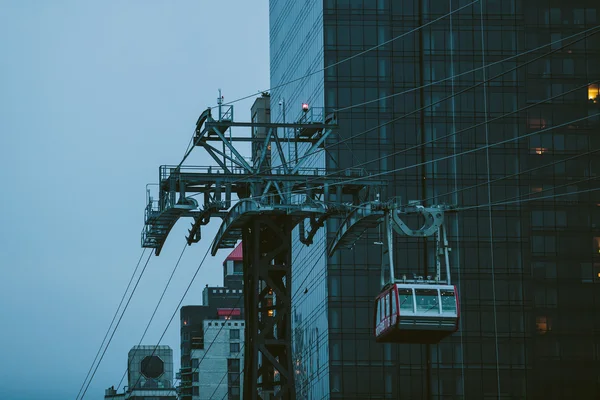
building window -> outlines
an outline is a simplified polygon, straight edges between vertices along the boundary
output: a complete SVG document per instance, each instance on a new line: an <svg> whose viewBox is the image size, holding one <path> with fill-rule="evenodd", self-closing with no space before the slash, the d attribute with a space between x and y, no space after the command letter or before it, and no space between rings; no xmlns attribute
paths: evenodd
<svg viewBox="0 0 600 400"><path fill-rule="evenodd" d="M240 339L240 333L239 329L231 329L230 332L230 339L232 340L236 339Z"/></svg>
<svg viewBox="0 0 600 400"><path fill-rule="evenodd" d="M229 359L227 360L228 372L239 372L240 370L240 359L236 358L232 359Z"/></svg>
<svg viewBox="0 0 600 400"><path fill-rule="evenodd" d="M199 387L197 386L193 386L192 389L192 395L195 396L199 396Z"/></svg>
<svg viewBox="0 0 600 400"><path fill-rule="evenodd" d="M600 101L600 84L593 84L588 87L588 97L589 101L595 103L599 103Z"/></svg>
<svg viewBox="0 0 600 400"><path fill-rule="evenodd" d="M582 283L600 283L600 263L583 263L580 265L581 269L581 279Z"/></svg>
<svg viewBox="0 0 600 400"><path fill-rule="evenodd" d="M189 341L190 336L189 333L190 332L184 332L182 335L182 341L184 342Z"/></svg>
<svg viewBox="0 0 600 400"><path fill-rule="evenodd" d="M240 350L240 344L238 343L230 343L230 352L233 353L238 353Z"/></svg>
<svg viewBox="0 0 600 400"><path fill-rule="evenodd" d="M243 274L243 262L241 261L239 262L235 262L234 265L234 273L237 274Z"/></svg>
<svg viewBox="0 0 600 400"><path fill-rule="evenodd" d="M541 335L545 334L549 331L551 331L551 323L549 318L545 316L539 316L537 317L536 318L536 328L539 334Z"/></svg>
<svg viewBox="0 0 600 400"><path fill-rule="evenodd" d="M552 236L532 236L531 241L531 249L533 253L554 253L556 250L556 237Z"/></svg>
<svg viewBox="0 0 600 400"><path fill-rule="evenodd" d="M228 376L228 386L231 387L237 386L238 388L240 385L240 374L236 372L237 373L229 373Z"/></svg>
<svg viewBox="0 0 600 400"><path fill-rule="evenodd" d="M228 399L231 400L240 400L240 387L230 387L229 390L228 395Z"/></svg>
<svg viewBox="0 0 600 400"><path fill-rule="evenodd" d="M600 237L594 237L593 240L593 248L594 254L600 254Z"/></svg>
<svg viewBox="0 0 600 400"><path fill-rule="evenodd" d="M200 373L196 372L192 374L192 381L194 382L198 382L199 380L199 374Z"/></svg>
<svg viewBox="0 0 600 400"><path fill-rule="evenodd" d="M192 368L198 368L199 362L199 360L195 358L191 359L191 364Z"/></svg>

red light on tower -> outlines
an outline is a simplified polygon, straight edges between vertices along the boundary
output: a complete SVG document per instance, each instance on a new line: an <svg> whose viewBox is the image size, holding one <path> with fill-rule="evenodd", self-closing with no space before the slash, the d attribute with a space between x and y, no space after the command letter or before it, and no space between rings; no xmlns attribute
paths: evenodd
<svg viewBox="0 0 600 400"><path fill-rule="evenodd" d="M308 103L302 103L302 109L305 113L306 112L309 110L309 106Z"/></svg>

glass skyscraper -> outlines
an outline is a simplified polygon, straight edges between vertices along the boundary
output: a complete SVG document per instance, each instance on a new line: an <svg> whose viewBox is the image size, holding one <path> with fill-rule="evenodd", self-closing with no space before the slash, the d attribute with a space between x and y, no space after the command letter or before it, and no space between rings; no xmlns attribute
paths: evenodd
<svg viewBox="0 0 600 400"><path fill-rule="evenodd" d="M338 228L331 219L308 248L295 241L293 276L294 345L298 398L382 399L387 398L600 398L600 199L598 175L600 171L600 2L593 0L322 0L291 1L271 0L270 5L271 90L271 119L275 121L298 119L301 103L338 112L339 132L312 164L333 171L357 166L389 182L381 194L382 199L420 200L425 204L456 204L460 210L446 219L452 253L452 281L460 290L461 320L459 331L437 345L377 344L373 335L373 303L380 290L380 251L378 231L370 232L353 247L327 258L326 245ZM434 260L432 241L395 237L396 275L433 274ZM332 195L329 202L349 201Z"/></svg>

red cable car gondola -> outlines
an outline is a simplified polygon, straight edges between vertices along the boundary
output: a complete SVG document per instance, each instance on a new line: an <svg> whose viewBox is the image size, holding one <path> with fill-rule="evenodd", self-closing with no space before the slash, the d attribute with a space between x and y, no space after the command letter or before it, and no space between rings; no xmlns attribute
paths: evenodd
<svg viewBox="0 0 600 400"><path fill-rule="evenodd" d="M460 315L457 287L450 284L449 249L443 222L443 211L433 208L418 206L414 209L426 218L426 224L419 230L411 230L397 216L395 210L389 210L385 217L385 238L383 242L382 265L382 291L375 300L374 321L375 341L386 343L410 343L433 344L457 331ZM400 280L395 279L393 250L392 229L403 235L417 237L436 236L436 274L434 278L407 280L405 276ZM440 280L441 264L445 264L447 281Z"/></svg>
<svg viewBox="0 0 600 400"><path fill-rule="evenodd" d="M375 334L377 342L410 343L437 343L457 330L460 313L457 292L455 285L435 284L423 282L419 283L397 283L387 286L376 299L375 306Z"/></svg>

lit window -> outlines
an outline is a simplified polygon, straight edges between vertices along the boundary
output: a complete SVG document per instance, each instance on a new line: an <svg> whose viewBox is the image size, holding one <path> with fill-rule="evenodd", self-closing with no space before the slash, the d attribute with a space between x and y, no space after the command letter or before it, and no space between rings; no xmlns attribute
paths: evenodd
<svg viewBox="0 0 600 400"><path fill-rule="evenodd" d="M534 153L538 155L541 155L547 152L548 150L547 148L541 147L537 147L532 149L532 153Z"/></svg>
<svg viewBox="0 0 600 400"><path fill-rule="evenodd" d="M593 84L588 87L588 98L589 100L595 102L593 103L598 103L600 99L600 84Z"/></svg>
<svg viewBox="0 0 600 400"><path fill-rule="evenodd" d="M529 118L528 121L528 127L531 129L542 129L546 128L546 123L545 119L541 118Z"/></svg>
<svg viewBox="0 0 600 400"><path fill-rule="evenodd" d="M593 239L594 251L595 253L600 254L600 237L594 237Z"/></svg>
<svg viewBox="0 0 600 400"><path fill-rule="evenodd" d="M549 320L550 319L545 316L538 316L536 319L536 328L539 334L544 334L551 330L551 325Z"/></svg>
<svg viewBox="0 0 600 400"><path fill-rule="evenodd" d="M543 191L542 187L536 186L535 186L531 188L531 192L534 193L538 193Z"/></svg>

